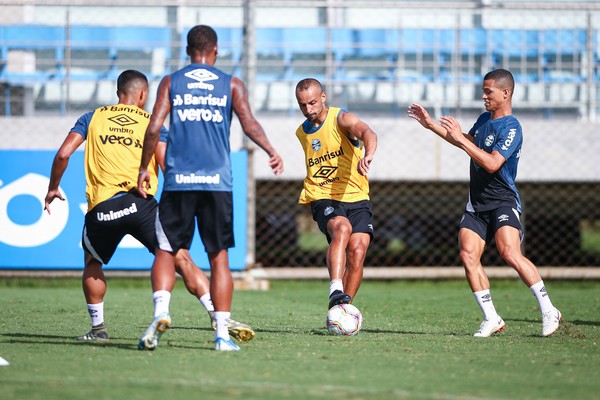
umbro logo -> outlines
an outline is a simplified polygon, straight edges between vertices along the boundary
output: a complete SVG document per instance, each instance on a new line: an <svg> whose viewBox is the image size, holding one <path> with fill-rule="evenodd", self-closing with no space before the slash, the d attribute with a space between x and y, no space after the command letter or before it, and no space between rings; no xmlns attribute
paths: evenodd
<svg viewBox="0 0 600 400"><path fill-rule="evenodd" d="M205 69L197 69L192 71L185 73L185 76L199 82L203 82L218 79L218 76L211 72Z"/></svg>
<svg viewBox="0 0 600 400"><path fill-rule="evenodd" d="M481 297L483 303L488 302L492 301L491 294L486 294Z"/></svg>
<svg viewBox="0 0 600 400"><path fill-rule="evenodd" d="M326 179L330 177L338 168L333 166L321 166L317 172L312 176L315 178L322 178Z"/></svg>
<svg viewBox="0 0 600 400"><path fill-rule="evenodd" d="M498 218L497 218L499 222L504 222L509 220L509 216L505 214L501 214L503 215L498 216Z"/></svg>
<svg viewBox="0 0 600 400"><path fill-rule="evenodd" d="M330 206L328 206L324 211L324 216L327 216L334 212L334 208Z"/></svg>
<svg viewBox="0 0 600 400"><path fill-rule="evenodd" d="M111 121L122 127L130 125L137 124L138 122L129 116L125 114L120 114L107 119Z"/></svg>
<svg viewBox="0 0 600 400"><path fill-rule="evenodd" d="M545 286L541 288L539 292L541 293L542 297L548 296Z"/></svg>
<svg viewBox="0 0 600 400"><path fill-rule="evenodd" d="M185 76L195 81L187 84L187 89L198 89L213 90L215 86L206 82L209 81L216 80L220 78L215 74L203 68L199 69L193 70L186 73L185 72Z"/></svg>

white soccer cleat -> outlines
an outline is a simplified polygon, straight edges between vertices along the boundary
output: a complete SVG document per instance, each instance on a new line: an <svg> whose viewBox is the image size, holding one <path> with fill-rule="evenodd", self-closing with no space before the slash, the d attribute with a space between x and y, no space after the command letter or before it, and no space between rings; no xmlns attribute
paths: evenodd
<svg viewBox="0 0 600 400"><path fill-rule="evenodd" d="M559 310L555 308L552 310L542 315L542 330L543 336L550 336L555 333L558 329L561 321L562 321L562 316Z"/></svg>
<svg viewBox="0 0 600 400"><path fill-rule="evenodd" d="M484 320L481 324L478 331L474 335L474 337L488 337L505 329L505 323L501 317L497 316L498 317L491 320Z"/></svg>
<svg viewBox="0 0 600 400"><path fill-rule="evenodd" d="M167 313L163 313L157 317L156 317L147 329L144 334L140 339L138 346L138 350L154 350L158 345L161 336L165 332L170 328L171 324L171 316Z"/></svg>
<svg viewBox="0 0 600 400"><path fill-rule="evenodd" d="M215 351L239 351L240 347L235 344L231 339L227 340L223 338L219 337L215 340Z"/></svg>
<svg viewBox="0 0 600 400"><path fill-rule="evenodd" d="M226 320L228 328L229 335L233 337L237 340L241 342L250 341L255 337L255 333L253 329L248 325L234 320L230 318ZM216 329L216 320L214 316L214 311L209 313L211 320L211 325L214 331Z"/></svg>

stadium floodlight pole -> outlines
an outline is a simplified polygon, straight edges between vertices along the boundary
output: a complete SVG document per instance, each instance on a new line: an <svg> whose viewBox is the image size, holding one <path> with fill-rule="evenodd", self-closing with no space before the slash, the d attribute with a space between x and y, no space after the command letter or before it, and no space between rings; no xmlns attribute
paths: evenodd
<svg viewBox="0 0 600 400"><path fill-rule="evenodd" d="M243 11L243 38L242 61L242 77L247 87L250 107L253 109L254 103L256 64L255 14L255 7L254 0L244 0ZM256 243L256 197L255 180L253 168L254 162L254 145L246 135L242 135L243 140L242 144L248 155L247 162L247 227L246 225L247 244L245 264L246 270L254 266L256 259L255 249Z"/></svg>

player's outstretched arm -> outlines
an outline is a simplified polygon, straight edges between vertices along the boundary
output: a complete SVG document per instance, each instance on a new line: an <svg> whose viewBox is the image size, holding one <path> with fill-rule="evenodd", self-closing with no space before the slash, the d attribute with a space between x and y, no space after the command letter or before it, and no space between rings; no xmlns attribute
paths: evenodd
<svg viewBox="0 0 600 400"><path fill-rule="evenodd" d="M418 122L425 128L433 132L445 140L449 141L447 137L448 133L447 130L441 125L435 122L428 112L424 107L419 104L413 103L415 104L410 105L407 111L409 117L414 119Z"/></svg>
<svg viewBox="0 0 600 400"><path fill-rule="evenodd" d="M51 215L50 204L55 198L57 198L64 201L64 198L60 192L59 187L62 177L68 165L69 159L75 150L84 142L84 138L77 132L70 132L69 134L59 149L53 161L47 195L46 194L44 208Z"/></svg>
<svg viewBox="0 0 600 400"><path fill-rule="evenodd" d="M234 111L238 117L243 131L248 137L269 155L269 164L276 176L283 172L284 168L283 160L271 145L262 127L253 115L248 102L247 90L243 82L239 78L233 77L231 83L232 106Z"/></svg>

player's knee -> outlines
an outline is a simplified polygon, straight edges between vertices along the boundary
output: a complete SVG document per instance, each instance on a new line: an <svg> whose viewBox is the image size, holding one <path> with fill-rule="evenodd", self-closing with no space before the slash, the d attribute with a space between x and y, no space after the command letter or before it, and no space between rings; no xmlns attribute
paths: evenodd
<svg viewBox="0 0 600 400"><path fill-rule="evenodd" d="M460 252L460 258L462 263L466 269L468 269L479 264L479 256L476 252L462 249Z"/></svg>
<svg viewBox="0 0 600 400"><path fill-rule="evenodd" d="M364 246L360 245L351 245L348 252L349 259L351 260L351 264L361 265L364 260L366 256L366 249Z"/></svg>
<svg viewBox="0 0 600 400"><path fill-rule="evenodd" d="M499 251L500 255L504 261L508 264L512 266L518 265L520 260L522 256L520 250L518 249L507 247L503 247L505 248L499 249Z"/></svg>

